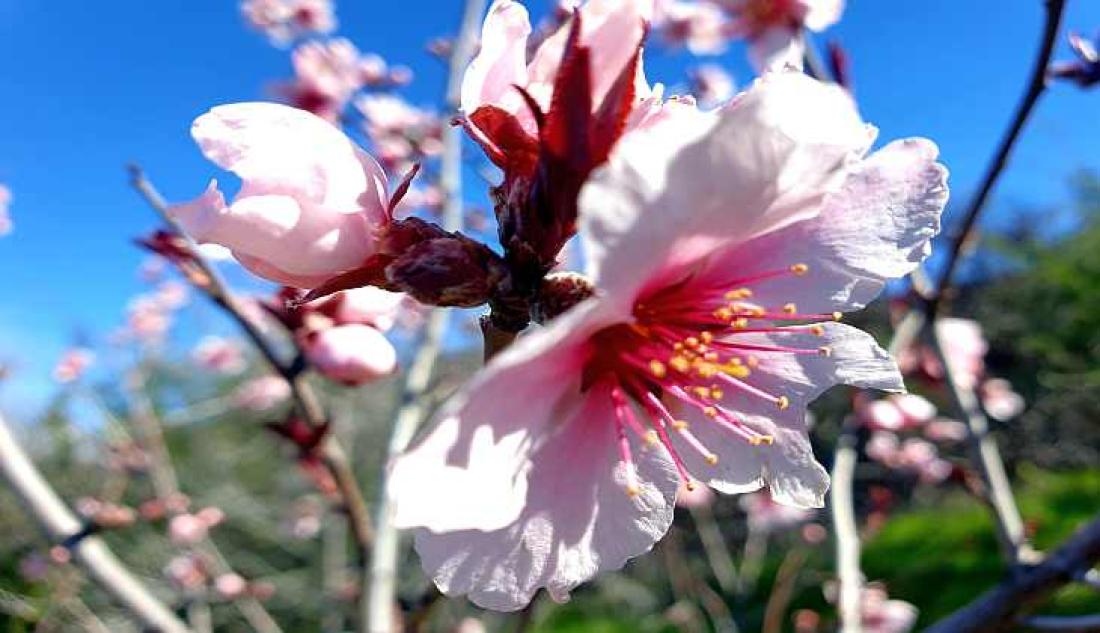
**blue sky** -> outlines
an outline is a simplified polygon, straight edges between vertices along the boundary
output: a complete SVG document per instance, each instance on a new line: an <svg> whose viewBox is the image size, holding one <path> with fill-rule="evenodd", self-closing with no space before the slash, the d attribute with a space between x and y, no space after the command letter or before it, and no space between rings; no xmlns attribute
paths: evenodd
<svg viewBox="0 0 1100 633"><path fill-rule="evenodd" d="M27 412L48 393L48 372L66 344L80 331L99 337L118 325L126 301L144 288L135 271L143 257L128 241L153 226L154 219L126 185L123 165L138 160L169 198L180 200L197 194L214 172L192 145L187 132L192 118L218 103L262 98L267 83L290 75L289 56L243 26L232 0L119 0L115 2L0 0L0 180L13 190L15 234L0 240L0 276L6 289L0 305L0 359L14 362L20 371L0 392L0 405ZM881 127L883 139L919 135L935 139L951 172L955 199L965 199L974 185L1021 92L1042 24L1041 0L925 0L918 2L851 0L844 21L825 35L842 41L852 57L859 101L866 119ZM1082 166L1100 169L1100 95L1059 84L1046 96L996 195L1004 203L1048 203L1067 200L1066 176ZM415 68L418 79L404 94L419 104L434 104L444 78L440 64L424 52L424 43L455 28L460 8L455 0L410 3L345 0L336 7L342 33L363 49ZM681 84L690 57L651 46L646 56L651 81ZM1064 28L1091 32L1100 27L1100 2L1070 0ZM728 66L742 84L752 78L741 47L715 60ZM537 15L548 3L529 2ZM1070 54L1060 41L1059 56Z"/></svg>

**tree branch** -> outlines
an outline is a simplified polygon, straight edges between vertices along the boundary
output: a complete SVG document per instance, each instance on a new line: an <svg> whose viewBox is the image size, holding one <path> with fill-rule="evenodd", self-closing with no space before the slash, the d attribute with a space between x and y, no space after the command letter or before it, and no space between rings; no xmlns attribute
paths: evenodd
<svg viewBox="0 0 1100 633"><path fill-rule="evenodd" d="M187 633L189 629L181 620L132 574L125 568L99 537L87 536L70 544L69 549L77 563L84 568L95 582L125 608L146 628L164 633ZM61 543L84 529L81 523L66 506L33 464L1 417L0 420L0 472L33 518L55 543Z"/></svg>
<svg viewBox="0 0 1100 633"><path fill-rule="evenodd" d="M1038 565L1017 567L1015 572L998 586L988 591L973 602L929 628L927 633L992 633L1011 629L1018 613L1062 586L1074 581L1084 569L1088 569L1100 561L1100 515L1095 515L1091 522L1081 529Z"/></svg>

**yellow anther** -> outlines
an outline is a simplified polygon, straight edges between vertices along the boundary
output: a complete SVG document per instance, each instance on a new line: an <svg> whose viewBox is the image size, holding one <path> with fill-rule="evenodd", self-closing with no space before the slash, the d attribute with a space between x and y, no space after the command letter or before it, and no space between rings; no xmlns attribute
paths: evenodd
<svg viewBox="0 0 1100 633"><path fill-rule="evenodd" d="M744 364L728 362L720 368L723 373L736 378L745 378L749 376L751 372Z"/></svg>
<svg viewBox="0 0 1100 633"><path fill-rule="evenodd" d="M688 359L681 355L677 355L670 359L669 363L672 368L678 372L685 373L689 371L691 364Z"/></svg>
<svg viewBox="0 0 1100 633"><path fill-rule="evenodd" d="M702 409L702 411L706 417L712 418L716 418L718 416L718 412L717 407L709 406Z"/></svg>
<svg viewBox="0 0 1100 633"><path fill-rule="evenodd" d="M843 315L841 312L837 311L832 313L833 320L835 321L839 321L842 319Z"/></svg>
<svg viewBox="0 0 1100 633"><path fill-rule="evenodd" d="M816 324L810 327L810 332L817 336L823 336L825 332L825 328L820 324Z"/></svg>
<svg viewBox="0 0 1100 633"><path fill-rule="evenodd" d="M711 391L711 398L717 400L721 400L724 396L724 392L720 389L712 386Z"/></svg>
<svg viewBox="0 0 1100 633"><path fill-rule="evenodd" d="M625 491L628 497L633 498L637 497L640 493L640 489L634 485L629 485L625 487Z"/></svg>
<svg viewBox="0 0 1100 633"><path fill-rule="evenodd" d="M683 341L684 345L689 348L695 348L699 346L700 342L698 338L692 336L687 338Z"/></svg>
<svg viewBox="0 0 1100 633"><path fill-rule="evenodd" d="M682 431L688 429L688 423L684 420L674 420L672 423L672 428L678 431Z"/></svg>
<svg viewBox="0 0 1100 633"><path fill-rule="evenodd" d="M743 318L738 318L731 321L731 327L735 329L744 329L748 327L748 319L741 317Z"/></svg>
<svg viewBox="0 0 1100 633"><path fill-rule="evenodd" d="M753 291L748 288L739 288L737 289L726 292L724 296L727 300L734 300L747 298L753 296Z"/></svg>
<svg viewBox="0 0 1100 633"><path fill-rule="evenodd" d="M790 266L790 271L796 275L802 275L806 274L809 270L809 265L802 263L798 263Z"/></svg>
<svg viewBox="0 0 1100 633"><path fill-rule="evenodd" d="M685 488L690 492L695 491L697 487L696 481L688 479L685 483Z"/></svg>
<svg viewBox="0 0 1100 633"><path fill-rule="evenodd" d="M718 456L712 453L705 456L705 462L709 465L713 466L717 464L719 460Z"/></svg>
<svg viewBox="0 0 1100 633"><path fill-rule="evenodd" d="M705 387L701 386L695 386L691 388L691 392L695 394L698 398L709 398L709 389Z"/></svg>
<svg viewBox="0 0 1100 633"><path fill-rule="evenodd" d="M708 344L712 343L714 339L713 333L704 331L700 333L699 337L703 343Z"/></svg>
<svg viewBox="0 0 1100 633"><path fill-rule="evenodd" d="M797 307L795 303L787 303L782 308L784 313L789 314L794 314L798 312Z"/></svg>
<svg viewBox="0 0 1100 633"><path fill-rule="evenodd" d="M726 307L722 307L714 311L713 315L718 319L723 321L727 321L733 317L733 312L730 308Z"/></svg>
<svg viewBox="0 0 1100 633"><path fill-rule="evenodd" d="M763 435L759 436L756 436L750 439L750 443L755 446L764 445L770 445L774 444L774 438L769 435Z"/></svg>
<svg viewBox="0 0 1100 633"><path fill-rule="evenodd" d="M683 351L684 347L682 343L678 342L677 342L673 344L673 350L677 352Z"/></svg>
<svg viewBox="0 0 1100 633"><path fill-rule="evenodd" d="M702 357L707 361L712 362L716 362L719 360L719 356L717 352L708 352Z"/></svg>
<svg viewBox="0 0 1100 633"><path fill-rule="evenodd" d="M667 370L665 364L658 360L653 359L649 363L649 368L651 373L657 378L664 378L667 374Z"/></svg>
<svg viewBox="0 0 1100 633"><path fill-rule="evenodd" d="M786 396L779 396L776 402L777 405L780 410L786 410L790 405L790 399Z"/></svg>
<svg viewBox="0 0 1100 633"><path fill-rule="evenodd" d="M658 434L654 430L650 430L645 433L644 440L647 445L654 446L658 445L660 442Z"/></svg>
<svg viewBox="0 0 1100 633"><path fill-rule="evenodd" d="M759 359L755 356L751 355L746 358L746 361L745 361L750 368L756 368L759 364Z"/></svg>
<svg viewBox="0 0 1100 633"><path fill-rule="evenodd" d="M823 346L818 349L820 355L827 357L829 357L832 355L832 351L831 347L827 346Z"/></svg>
<svg viewBox="0 0 1100 633"><path fill-rule="evenodd" d="M710 378L714 376L719 372L719 368L713 363L702 362L697 364L695 368L698 376L702 378Z"/></svg>

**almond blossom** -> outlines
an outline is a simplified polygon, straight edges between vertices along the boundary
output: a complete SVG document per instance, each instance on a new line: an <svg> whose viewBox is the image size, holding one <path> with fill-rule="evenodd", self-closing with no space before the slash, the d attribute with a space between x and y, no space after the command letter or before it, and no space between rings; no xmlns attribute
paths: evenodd
<svg viewBox="0 0 1100 633"><path fill-rule="evenodd" d="M203 195L190 202L173 206L169 211L198 242L226 245L241 264L260 277L291 286L308 289L359 265L377 251L378 232L391 220L385 175L378 163L334 126L313 114L284 105L257 102L222 105L197 118L192 127L192 135L207 159L239 176L243 185L231 205L227 205L215 179Z"/></svg>
<svg viewBox="0 0 1100 633"><path fill-rule="evenodd" d="M210 371L218 374L229 375L237 374L244 370L246 363L242 348L236 341L217 336L206 336L197 344L192 352L192 357L196 364Z"/></svg>
<svg viewBox="0 0 1100 633"><path fill-rule="evenodd" d="M277 87L278 92L284 94L291 105L315 114L328 121L338 125L343 110L354 94L365 85L367 76L372 70L370 60L366 68L358 50L348 39L336 38L331 40L306 42L293 51L292 60L296 76L294 81Z"/></svg>
<svg viewBox="0 0 1100 633"><path fill-rule="evenodd" d="M481 607L518 610L543 586L557 601L601 570L613 570L652 547L671 524L676 491L681 483L737 494L767 487L776 502L797 507L822 507L829 476L813 455L804 421L807 404L837 383L895 391L904 389L897 367L868 334L837 322L841 312L861 308L881 291L886 279L905 275L927 256L947 197L945 168L936 163L937 147L922 138L896 141L868 155L875 136L844 91L793 72L768 74L720 111L663 117L644 131L625 137L580 193L581 235L595 293L500 354L442 409L430 434L392 465L389 494L397 501L395 522L416 530L416 546L426 570L447 595L466 594Z"/></svg>
<svg viewBox="0 0 1100 633"><path fill-rule="evenodd" d="M53 373L54 380L63 385L77 381L95 361L95 355L92 350L82 347L75 347L66 350L54 368Z"/></svg>
<svg viewBox="0 0 1100 633"><path fill-rule="evenodd" d="M802 36L802 29L820 32L838 21L844 9L844 0L719 0L734 17L734 31L749 41L750 60L759 69L778 68L786 64L801 68L805 46Z"/></svg>

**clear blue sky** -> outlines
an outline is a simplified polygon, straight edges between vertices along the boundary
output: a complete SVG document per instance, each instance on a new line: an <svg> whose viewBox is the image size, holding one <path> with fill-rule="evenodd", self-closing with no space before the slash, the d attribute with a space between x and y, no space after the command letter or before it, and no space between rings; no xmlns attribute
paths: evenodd
<svg viewBox="0 0 1100 633"><path fill-rule="evenodd" d="M232 0L118 0L113 2L0 0L0 180L13 190L15 234L0 240L0 274L5 290L0 306L0 359L17 362L20 372L0 392L0 405L25 409L28 400L42 400L51 366L76 331L102 335L118 325L125 302L144 287L134 271L143 257L128 241L153 226L153 219L126 185L123 164L139 160L167 196L177 200L197 195L214 171L200 156L187 134L191 119L217 103L262 98L267 83L290 75L289 56L243 26ZM841 39L851 55L864 117L881 127L883 139L919 134L936 140L950 169L956 200L968 196L1022 89L1041 27L1041 0L925 0L918 2L851 0L844 21L826 35ZM1100 168L1100 92L1085 93L1068 86L1056 86L1046 97L996 195L1001 202L1042 203L1066 200L1066 176L1080 167ZM432 104L443 80L441 66L422 50L428 38L449 33L457 22L460 4L454 0L424 0L415 3L345 0L336 7L342 32L363 49L412 66L419 75L407 94L415 103ZM646 57L651 81L681 83L687 57L652 46ZM1089 32L1100 27L1100 2L1071 0L1064 27ZM752 76L737 45L721 60L743 84ZM529 3L537 14L549 3ZM1059 56L1070 54L1060 41Z"/></svg>

